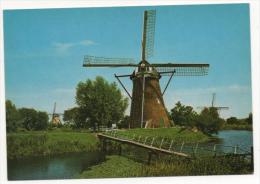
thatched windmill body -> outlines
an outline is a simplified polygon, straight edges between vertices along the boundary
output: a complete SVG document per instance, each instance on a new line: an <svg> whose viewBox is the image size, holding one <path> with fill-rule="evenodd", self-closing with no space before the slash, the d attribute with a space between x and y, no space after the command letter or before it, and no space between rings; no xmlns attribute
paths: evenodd
<svg viewBox="0 0 260 184"><path fill-rule="evenodd" d="M163 96L173 76L202 76L207 74L208 70L209 64L191 64L161 63L150 63L146 60L153 54L153 52L155 25L155 17L156 13L155 10L144 11L144 17L142 41L142 53L141 60L137 65L133 59L123 58L109 58L90 56L89 55L85 56L83 66L86 67L134 67L136 68L132 74L126 75L115 75L116 78L128 95L131 100L130 120L129 125L130 128L170 127L170 120L164 103ZM122 77L129 77L133 83L132 96L127 90L120 79ZM162 93L160 86L159 81L162 76L170 76L165 88Z"/></svg>
<svg viewBox="0 0 260 184"><path fill-rule="evenodd" d="M60 125L61 123L61 121L60 116L64 115L61 113L57 113L56 110L56 102L54 102L53 112L47 115L51 116L51 123L56 126Z"/></svg>

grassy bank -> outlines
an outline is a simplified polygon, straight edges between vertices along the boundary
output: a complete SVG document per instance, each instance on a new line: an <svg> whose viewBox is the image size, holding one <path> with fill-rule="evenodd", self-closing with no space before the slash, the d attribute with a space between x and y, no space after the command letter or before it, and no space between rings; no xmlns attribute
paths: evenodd
<svg viewBox="0 0 260 184"><path fill-rule="evenodd" d="M98 149L99 142L95 135L91 133L87 132L77 132L70 130L62 130L58 129L54 131L44 131L16 133L8 134L7 137L7 144L8 158L16 158L28 156L52 155L57 154L73 152L80 152L96 150ZM193 132L189 130L178 128L160 128L156 129L141 129L119 130L116 132L117 136L127 137L131 138L135 135L137 139L140 135L142 139L156 137L154 144L156 144L156 140L160 141L161 137L162 138L173 140L180 143L183 141L186 143L199 142L206 142L210 140L209 137L200 132Z"/></svg>
<svg viewBox="0 0 260 184"><path fill-rule="evenodd" d="M137 137L142 136L140 137L144 139L145 137L149 138L153 138L154 137L158 139L162 139L163 138L171 140L173 140L176 142L182 142L184 141L186 143L203 142L207 142L207 141L211 140L211 138L201 132L194 132L190 130L177 127L172 127L174 128L165 128L145 129L133 129L121 130L117 131L116 135L119 136L130 138L133 138L133 136Z"/></svg>
<svg viewBox="0 0 260 184"><path fill-rule="evenodd" d="M80 152L98 150L98 140L95 135L90 133L70 132L28 132L26 133L13 133L7 135L7 150L8 158L16 158L28 156L52 155L57 154L72 152Z"/></svg>
<svg viewBox="0 0 260 184"><path fill-rule="evenodd" d="M124 177L140 177L163 176L185 176L208 175L219 175L242 174L252 174L249 163L245 161L238 158L225 157L219 158L208 158L192 160L187 160L174 157L164 160L156 160L153 164L149 165L133 161L133 160L121 156L117 156L108 156L106 161L99 165L93 167L89 170L83 172L78 178L101 178Z"/></svg>
<svg viewBox="0 0 260 184"><path fill-rule="evenodd" d="M134 176L135 170L136 170L140 171L142 168L142 164L134 161L125 157L114 155L110 156L107 156L106 159L107 160L99 165L97 165L90 168L92 169L82 172L82 174L78 177L81 178L104 178L123 177L129 177Z"/></svg>

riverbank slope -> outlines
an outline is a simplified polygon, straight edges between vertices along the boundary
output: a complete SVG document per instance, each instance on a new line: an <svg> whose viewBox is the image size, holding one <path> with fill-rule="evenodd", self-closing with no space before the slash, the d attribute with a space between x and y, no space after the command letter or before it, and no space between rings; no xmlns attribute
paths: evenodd
<svg viewBox="0 0 260 184"><path fill-rule="evenodd" d="M8 158L15 158L31 156L53 155L58 154L74 152L82 152L95 151L99 149L99 141L95 134L96 133L84 132L79 132L70 130L72 131L34 131L19 133L12 133L7 135L7 150ZM167 139L171 139L179 143L183 142L187 143L200 142L208 142L211 138L201 132L194 132L189 130L176 127L174 128L168 128L146 129L135 129L117 130L116 133L118 136L129 137L137 136L141 136L141 138L150 137L154 137L158 139L164 138Z"/></svg>
<svg viewBox="0 0 260 184"><path fill-rule="evenodd" d="M98 140L95 135L96 134L91 133L71 132L56 132L48 131L44 132L42 131L38 132L34 132L18 133L7 134L7 152L8 158L16 158L32 156L53 155L65 153L76 152L81 152L94 151L98 150Z"/></svg>

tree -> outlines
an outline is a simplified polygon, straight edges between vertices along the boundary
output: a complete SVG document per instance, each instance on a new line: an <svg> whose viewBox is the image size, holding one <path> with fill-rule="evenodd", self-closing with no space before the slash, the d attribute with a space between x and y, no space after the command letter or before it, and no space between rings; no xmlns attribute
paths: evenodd
<svg viewBox="0 0 260 184"><path fill-rule="evenodd" d="M171 109L171 116L173 120L174 124L187 127L193 127L195 125L195 121L197 117L197 113L195 112L191 106L186 106L181 104L180 101L178 101L173 109Z"/></svg>
<svg viewBox="0 0 260 184"><path fill-rule="evenodd" d="M7 132L15 132L20 125L19 118L19 114L14 104L9 100L7 100L6 103L6 126Z"/></svg>
<svg viewBox="0 0 260 184"><path fill-rule="evenodd" d="M239 120L235 117L231 117L227 119L226 122L226 123L231 125L232 123L232 125L237 124L239 124Z"/></svg>
<svg viewBox="0 0 260 184"><path fill-rule="evenodd" d="M34 127L34 130L43 130L47 129L48 125L49 118L47 113L46 112L38 111L37 116L37 121Z"/></svg>
<svg viewBox="0 0 260 184"><path fill-rule="evenodd" d="M89 79L84 82L80 82L77 86L76 91L76 102L79 107L80 111L79 112L81 117L86 120L83 124L89 125L95 129L102 125L109 127L114 123L118 123L124 116L124 113L128 105L128 99L122 95L120 90L117 87L116 83L109 83L99 76L93 81Z"/></svg>
<svg viewBox="0 0 260 184"><path fill-rule="evenodd" d="M18 111L20 115L20 119L23 127L24 128L28 130L43 130L47 128L48 124L48 116L46 112L43 112L39 111L39 112L34 109L30 108L22 108L18 110Z"/></svg>
<svg viewBox="0 0 260 184"><path fill-rule="evenodd" d="M19 112L21 119L23 127L28 130L33 130L38 119L37 116L37 111L31 108L22 108L18 110L20 111Z"/></svg>
<svg viewBox="0 0 260 184"><path fill-rule="evenodd" d="M209 107L211 108L205 108L203 109L198 117L197 122L196 124L198 129L202 131L203 133L208 134L218 133L218 131L223 125L225 121L219 117L219 115L217 109L213 107Z"/></svg>
<svg viewBox="0 0 260 184"><path fill-rule="evenodd" d="M118 124L118 127L121 128L129 128L129 126L130 116L127 115L125 116L124 117Z"/></svg>
<svg viewBox="0 0 260 184"><path fill-rule="evenodd" d="M252 125L253 120L252 119L252 113L250 113L248 117L247 119L246 117L246 122L250 125Z"/></svg>
<svg viewBox="0 0 260 184"><path fill-rule="evenodd" d="M89 126L87 122L87 121L84 111L78 107L75 107L64 111L64 115L63 119L65 122L65 124L67 124L72 127L75 128L88 128Z"/></svg>

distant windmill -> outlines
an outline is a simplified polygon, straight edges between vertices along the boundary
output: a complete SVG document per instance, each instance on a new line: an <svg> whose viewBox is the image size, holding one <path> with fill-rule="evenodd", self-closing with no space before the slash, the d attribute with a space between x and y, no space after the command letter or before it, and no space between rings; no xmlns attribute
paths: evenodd
<svg viewBox="0 0 260 184"><path fill-rule="evenodd" d="M146 60L153 55L155 25L156 11L154 10L144 11L144 17L142 41L141 61L137 64L133 59L125 58L110 58L90 56L85 56L83 64L84 67L137 67L132 74L122 75L114 75L128 95L131 100L130 121L130 128L137 128L166 127L170 127L170 120L163 100L163 96L173 76L202 76L207 75L209 64L180 64L165 62L167 63L150 63ZM130 77L133 83L132 97L119 78L121 77ZM158 82L160 78L165 75L170 77L162 93Z"/></svg>
<svg viewBox="0 0 260 184"><path fill-rule="evenodd" d="M216 93L213 93L212 96L211 106L209 106L218 110L218 111L221 110L228 110L229 108L230 107L220 106L215 106L216 97ZM210 108L205 106L203 107L196 107L200 109L208 108Z"/></svg>
<svg viewBox="0 0 260 184"><path fill-rule="evenodd" d="M54 104L53 113L48 115L52 116L51 117L51 122L53 125L57 125L61 124L60 116L64 114L60 113L56 113L56 101Z"/></svg>

